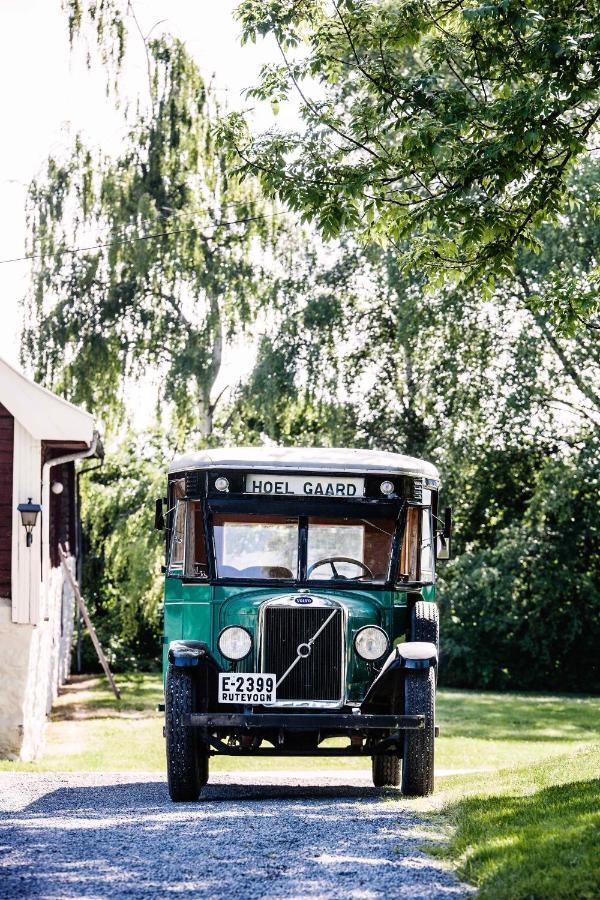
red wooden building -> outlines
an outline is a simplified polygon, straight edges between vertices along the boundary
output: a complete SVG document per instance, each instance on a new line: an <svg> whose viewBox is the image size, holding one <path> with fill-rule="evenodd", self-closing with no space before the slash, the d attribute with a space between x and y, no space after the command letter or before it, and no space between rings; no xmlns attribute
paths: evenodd
<svg viewBox="0 0 600 900"><path fill-rule="evenodd" d="M72 595L64 579L58 556L58 542L69 546L71 567L75 566L78 549L76 461L99 454L99 443L92 416L29 380L4 361L0 359L0 684L0 756L33 759L41 747L45 717L69 669L74 607ZM30 500L42 506L28 544L18 507Z"/></svg>

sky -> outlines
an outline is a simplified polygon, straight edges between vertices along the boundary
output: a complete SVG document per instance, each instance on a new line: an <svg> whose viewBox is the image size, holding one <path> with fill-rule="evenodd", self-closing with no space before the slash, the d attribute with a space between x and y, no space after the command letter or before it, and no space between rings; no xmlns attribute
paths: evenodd
<svg viewBox="0 0 600 900"><path fill-rule="evenodd" d="M124 130L122 117L105 95L105 73L98 67L88 73L81 48L72 53L69 48L66 15L62 12L60 0L0 0L0 105L3 128L0 150L0 355L13 364L18 364L21 315L20 302L28 287L29 262L4 262L24 255L26 239L25 204L27 185L42 172L49 154L59 155L70 146L73 135L81 131L87 142L111 153L117 149ZM240 47L238 24L233 19L233 0L134 0L135 11L144 34L156 25L153 35L165 30L185 40L205 77L212 77L220 99L233 109L248 105L241 91L256 82L261 63L277 59L276 47L266 42ZM132 98L145 89L146 77L141 41L133 32L130 37L132 52L122 93ZM269 106L254 110L254 127L262 131L274 122ZM292 108L279 114L278 123L286 127L296 115Z"/></svg>

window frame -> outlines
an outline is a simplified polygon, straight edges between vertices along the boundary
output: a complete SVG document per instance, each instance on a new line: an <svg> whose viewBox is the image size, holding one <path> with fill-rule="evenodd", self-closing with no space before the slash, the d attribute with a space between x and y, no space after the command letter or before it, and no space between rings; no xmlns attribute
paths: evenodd
<svg viewBox="0 0 600 900"><path fill-rule="evenodd" d="M174 507L171 512L172 518L169 540L169 548L167 568L167 572L170 577L185 577L186 565L188 533L187 521L189 512L188 505L188 501L184 498L176 498ZM181 563L178 562L175 568L173 564L173 550L177 533L177 520L179 508L183 508L183 534L182 539L183 551Z"/></svg>
<svg viewBox="0 0 600 900"><path fill-rule="evenodd" d="M216 585L282 587L296 586L309 589L339 589L407 592L435 583L435 554L432 555L432 578L426 581L421 581L421 568L422 514L419 518L418 578L414 580L400 580L399 575L400 558L409 507L424 511L428 510L433 534L435 492L431 492L429 505L408 500L402 500L393 505L366 503L352 504L352 511L348 508L350 504L336 505L335 511L327 501L320 501L318 511L312 507L304 512L290 512L289 507L276 511L271 508L263 510L255 501L251 506L233 497L227 498L216 507L207 496L177 497L173 491L169 540L166 575L192 583ZM225 512L289 517L298 519L298 576L291 579L257 578L219 576L217 572L213 517L215 512ZM391 543L387 576L386 581L364 581L307 578L308 520L315 516L321 518L360 518L371 519L386 518L395 520L394 535ZM205 542L207 576L188 572L188 528L189 512L195 502L200 505ZM174 528L176 506L179 501L188 504L188 512L185 518L184 559L183 571L171 569L172 532ZM298 510L306 505L302 500Z"/></svg>

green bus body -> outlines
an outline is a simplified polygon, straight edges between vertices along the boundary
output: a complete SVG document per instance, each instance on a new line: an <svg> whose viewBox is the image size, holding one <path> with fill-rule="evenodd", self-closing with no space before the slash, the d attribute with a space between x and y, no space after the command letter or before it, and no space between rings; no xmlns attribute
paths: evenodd
<svg viewBox="0 0 600 900"><path fill-rule="evenodd" d="M431 463L387 452L337 449L269 448L224 448L183 455L170 464L167 497L157 501L156 527L166 528L163 659L165 690L165 729L169 791L174 801L196 800L208 780L211 755L359 755L371 757L375 786L401 785L405 794L424 796L433 790L436 671L439 647L435 583L436 561L449 555L451 523L448 510L443 529L438 528L439 474Z"/></svg>
<svg viewBox="0 0 600 900"><path fill-rule="evenodd" d="M181 578L165 577L164 606L163 666L165 678L168 665L168 646L174 640L197 640L205 642L212 650L221 667L226 670L230 663L219 654L217 639L223 628L230 625L243 625L254 636L251 654L237 665L238 672L260 671L260 666L256 658L258 613L260 605L271 598L297 594L297 587L258 588L250 587L190 584L184 582ZM311 588L311 596L330 596L343 603L348 612L346 646L352 648L355 633L364 625L378 625L386 632L391 646L404 639L407 629L408 593L402 592ZM347 660L346 682L348 702L361 702L376 673L376 666L349 652ZM429 601L435 601L435 585L423 586L418 593L419 598ZM415 600L415 593L411 592L411 600Z"/></svg>

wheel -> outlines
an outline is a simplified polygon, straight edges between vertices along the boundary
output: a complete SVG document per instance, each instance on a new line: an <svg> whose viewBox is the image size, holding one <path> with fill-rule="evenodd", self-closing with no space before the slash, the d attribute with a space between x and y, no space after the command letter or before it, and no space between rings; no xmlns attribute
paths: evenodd
<svg viewBox="0 0 600 900"><path fill-rule="evenodd" d="M435 697L435 670L431 667L423 670L407 670L405 678L404 709L406 715L425 715L425 726L422 730L406 731L404 737L404 751L402 769L402 791L404 795L420 797L426 796L433 792L434 782Z"/></svg>
<svg viewBox="0 0 600 900"><path fill-rule="evenodd" d="M413 608L411 615L410 630L410 640L413 641L434 643L439 657L439 618L437 604L425 601L418 601Z"/></svg>
<svg viewBox="0 0 600 900"><path fill-rule="evenodd" d="M171 799L176 802L194 801L198 799L201 789L208 782L208 754L205 747L197 739L194 729L184 726L181 722L182 716L193 712L195 704L195 683L189 669L170 665L167 672L165 696L165 724L168 788Z"/></svg>
<svg viewBox="0 0 600 900"><path fill-rule="evenodd" d="M372 756L372 775L374 787L398 786L400 783L400 759L395 755L386 755Z"/></svg>

